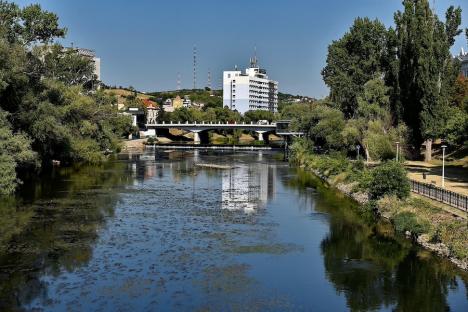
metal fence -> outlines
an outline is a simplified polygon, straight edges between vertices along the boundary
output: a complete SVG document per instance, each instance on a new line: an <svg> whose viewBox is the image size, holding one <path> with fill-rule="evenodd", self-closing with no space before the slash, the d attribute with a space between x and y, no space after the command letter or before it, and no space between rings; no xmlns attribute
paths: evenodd
<svg viewBox="0 0 468 312"><path fill-rule="evenodd" d="M468 212L468 196L467 196L444 189L431 184L418 182L419 181L410 180L411 187L411 191L421 195L432 199L449 205L464 211Z"/></svg>

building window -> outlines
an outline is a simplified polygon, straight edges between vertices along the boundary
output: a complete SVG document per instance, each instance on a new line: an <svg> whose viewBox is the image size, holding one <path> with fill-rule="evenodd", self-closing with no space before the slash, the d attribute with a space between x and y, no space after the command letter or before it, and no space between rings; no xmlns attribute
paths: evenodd
<svg viewBox="0 0 468 312"><path fill-rule="evenodd" d="M231 78L231 74L226 75L229 77L227 78Z"/></svg>

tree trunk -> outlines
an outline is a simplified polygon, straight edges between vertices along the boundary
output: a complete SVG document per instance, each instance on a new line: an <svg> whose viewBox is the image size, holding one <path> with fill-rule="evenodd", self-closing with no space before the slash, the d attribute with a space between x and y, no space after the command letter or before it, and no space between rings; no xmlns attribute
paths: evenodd
<svg viewBox="0 0 468 312"><path fill-rule="evenodd" d="M427 139L425 142L425 162L430 162L432 159L432 139Z"/></svg>
<svg viewBox="0 0 468 312"><path fill-rule="evenodd" d="M368 162L371 161L370 153L368 147L364 145L364 149L366 157L366 161Z"/></svg>

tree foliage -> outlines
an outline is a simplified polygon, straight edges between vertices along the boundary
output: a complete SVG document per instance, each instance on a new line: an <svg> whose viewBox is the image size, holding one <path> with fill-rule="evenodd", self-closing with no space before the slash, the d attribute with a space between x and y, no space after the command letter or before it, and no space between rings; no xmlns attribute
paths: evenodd
<svg viewBox="0 0 468 312"><path fill-rule="evenodd" d="M437 16L433 13L427 0L403 0L404 11L398 11L395 15L395 46L390 47L396 51L396 57L392 60L395 64L398 79L394 82L399 101L398 106L402 114L402 118L411 131L412 142L417 146L424 140L440 137L447 119L448 100L459 69L454 63L449 49L453 44L456 36L460 33L459 27L461 22L461 9L452 7L447 10L445 23L439 20Z"/></svg>
<svg viewBox="0 0 468 312"><path fill-rule="evenodd" d="M330 88L330 97L332 101L336 103L347 117L354 116L358 104L357 99L361 94L365 83L384 71L384 59L386 48L387 31L384 25L378 20L373 21L367 18L357 18L348 32L341 38L330 45L328 49L327 63L326 67L322 70L322 75L325 82Z"/></svg>
<svg viewBox="0 0 468 312"><path fill-rule="evenodd" d="M130 117L118 114L114 99L100 91L90 90L87 84L94 79L93 74L94 67L89 58L80 56L75 49L66 49L57 44L51 44L56 38L65 36L66 30L59 26L58 18L55 14L42 10L39 5L31 5L21 9L15 4L0 0L0 167L0 185L3 193L11 193L19 181L15 173L33 165L50 164L50 160L99 162L104 159L104 152L119 150L119 138L132 130Z"/></svg>
<svg viewBox="0 0 468 312"><path fill-rule="evenodd" d="M327 63L322 73L325 82L330 88L330 106L338 108L344 115L346 123L342 133L344 140L343 148L352 148L356 143L364 148L368 159L384 159L393 157L395 141L412 145L411 151L417 156L422 142L426 140L430 143L437 138L445 138L448 143L459 145L464 143L466 139L468 113L466 109L466 81L458 76L461 64L450 55L450 48L454 44L456 36L461 35L461 8L449 7L446 12L444 21L440 20L430 7L428 0L403 0L403 10L396 12L394 16L395 26L387 29L377 20L373 21L367 18L357 18L347 33L341 38L331 43L328 50ZM317 122L310 122L311 112L304 112L306 107L291 106L287 114L294 117L302 129L311 129ZM296 110L297 116L290 110Z"/></svg>
<svg viewBox="0 0 468 312"><path fill-rule="evenodd" d="M389 161L371 170L368 179L364 180L365 186L368 190L370 200L376 200L386 196L390 196L394 195L401 199L408 197L410 193L410 186L406 171L401 163L393 161Z"/></svg>

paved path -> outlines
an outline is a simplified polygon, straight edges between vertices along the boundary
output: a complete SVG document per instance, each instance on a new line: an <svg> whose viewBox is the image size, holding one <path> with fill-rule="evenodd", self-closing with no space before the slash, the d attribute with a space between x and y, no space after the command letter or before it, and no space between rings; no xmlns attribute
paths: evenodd
<svg viewBox="0 0 468 312"><path fill-rule="evenodd" d="M434 165L422 162L412 161L407 161L405 164L409 172L408 174L409 178L421 182L433 184L440 187L442 186L442 181L441 177L442 173L442 166ZM468 196L468 168L465 168L457 166L445 166L445 189ZM423 172L426 172L426 179L423 178Z"/></svg>

